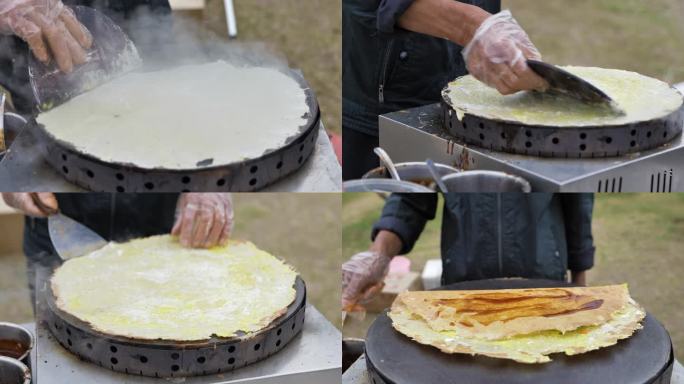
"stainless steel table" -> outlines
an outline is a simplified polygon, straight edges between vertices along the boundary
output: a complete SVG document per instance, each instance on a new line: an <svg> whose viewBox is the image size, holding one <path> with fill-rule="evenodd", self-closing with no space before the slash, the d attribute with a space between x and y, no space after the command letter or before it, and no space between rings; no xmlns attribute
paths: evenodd
<svg viewBox="0 0 684 384"><path fill-rule="evenodd" d="M128 375L112 371L81 360L67 351L57 343L47 328L41 325L26 325L30 329L35 326L37 343L33 358L34 376L33 384L67 384L78 383L101 384L161 384L168 383L201 384L226 384L230 383L253 384L329 384L340 383L341 369L341 334L315 307L308 305L306 311L306 318L303 330L287 347L265 360L237 370L231 373L189 378L159 379Z"/></svg>
<svg viewBox="0 0 684 384"><path fill-rule="evenodd" d="M613 158L588 159L544 158L506 153L465 145L442 129L441 109L438 103L380 116L379 125L380 144L396 162L424 161L429 157L435 161L468 170L489 170L505 172L525 178L532 184L534 192L684 192L684 140L681 135L665 146L636 154Z"/></svg>
<svg viewBox="0 0 684 384"><path fill-rule="evenodd" d="M342 375L342 384L373 384L367 374L365 359L363 355ZM684 368L680 362L675 361L672 379L671 380L671 384L684 384Z"/></svg>
<svg viewBox="0 0 684 384"><path fill-rule="evenodd" d="M40 191L63 192L84 192L81 188L70 183L44 161L33 141L31 136L22 134L16 139L5 157L0 163L0 191L11 192L35 192ZM301 169L294 174L266 188L263 192L337 192L342 190L342 178L341 167L335 155L333 147L321 123L321 129L313 156Z"/></svg>

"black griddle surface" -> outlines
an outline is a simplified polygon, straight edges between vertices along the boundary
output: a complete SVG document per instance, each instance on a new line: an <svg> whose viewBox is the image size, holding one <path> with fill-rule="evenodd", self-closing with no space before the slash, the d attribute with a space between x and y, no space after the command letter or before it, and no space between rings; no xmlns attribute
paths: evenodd
<svg viewBox="0 0 684 384"><path fill-rule="evenodd" d="M559 354L550 355L552 362L544 364L524 364L509 360L459 354L448 355L433 347L419 344L393 329L390 319L385 312L373 324L368 332L366 342L366 355L369 372L375 384L385 383L428 384L473 383L633 383L669 383L673 359L671 340L663 326L650 315L646 317L643 328L626 340L621 340L613 346L574 356ZM466 282L450 285L439 289L460 290L537 288L547 287L570 286L560 282L545 280L507 280L503 279Z"/></svg>

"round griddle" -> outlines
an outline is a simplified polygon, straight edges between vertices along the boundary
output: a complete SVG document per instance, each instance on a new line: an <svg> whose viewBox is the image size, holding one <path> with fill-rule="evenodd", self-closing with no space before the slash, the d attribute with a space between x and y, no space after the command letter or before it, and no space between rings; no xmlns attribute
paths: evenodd
<svg viewBox="0 0 684 384"><path fill-rule="evenodd" d="M366 340L366 363L373 384L390 383L402 384L501 383L600 383L604 384L615 383L669 383L674 359L670 337L661 324L649 314L643 322L643 328L627 339L618 341L616 345L574 356L568 356L562 353L550 355L552 362L541 364L524 364L509 360L459 354L446 354L431 346L421 345L395 330L389 317L384 312L370 327ZM561 282L545 280L485 280L459 283L440 288L450 290L507 289L570 286Z"/></svg>
<svg viewBox="0 0 684 384"><path fill-rule="evenodd" d="M681 134L684 127L684 105L678 110L661 118L631 124L575 127L558 127L527 125L511 121L491 119L466 113L460 119L445 94L441 103L443 127L452 135L468 144L487 149L531 156L562 158L596 158L615 157L656 148L668 143Z"/></svg>
<svg viewBox="0 0 684 384"><path fill-rule="evenodd" d="M106 162L75 148L72 144L57 139L45 127L34 120L29 123L28 129L32 131L40 144L45 160L67 180L81 187L92 191L121 192L166 192L195 191L199 192L218 191L249 192L261 189L293 173L302 167L314 152L320 125L320 110L315 94L301 74L293 71L282 70L288 75L294 78L305 92L309 110L304 117L308 120L279 148L265 149L263 156L229 164L215 164L212 159L197 159L197 166L192 169L182 169L142 168L132 164ZM150 148L151 151L183 151L183 148L159 148ZM234 137L223 137L216 140L240 140ZM266 104L262 113L270 113ZM109 133L103 133L103 138Z"/></svg>
<svg viewBox="0 0 684 384"><path fill-rule="evenodd" d="M48 288L46 318L50 331L64 348L84 359L105 368L129 374L156 377L173 377L207 375L230 371L267 358L285 347L302 329L305 317L306 289L304 281L298 277L295 284L297 294L293 303L289 305L286 314L275 320L267 327L257 332L230 338L214 338L210 340L195 342L179 342L156 340L140 340L105 334L94 329L88 324L62 311L57 307L52 290Z"/></svg>

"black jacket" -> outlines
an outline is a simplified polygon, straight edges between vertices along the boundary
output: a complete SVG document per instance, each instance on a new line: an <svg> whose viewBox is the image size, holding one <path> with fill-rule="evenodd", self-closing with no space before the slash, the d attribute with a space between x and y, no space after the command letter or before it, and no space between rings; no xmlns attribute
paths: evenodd
<svg viewBox="0 0 684 384"><path fill-rule="evenodd" d="M443 263L443 285L460 281L505 277L546 278L556 280L565 280L567 270L582 271L592 268L595 251L591 228L594 197L590 194L448 194L445 198L441 239L441 251ZM402 255L410 252L427 222L435 217L438 199L436 194L395 194L388 199L380 219L374 226L372 238L381 230L388 230L398 235L403 243Z"/></svg>
<svg viewBox="0 0 684 384"><path fill-rule="evenodd" d="M73 194L56 194L60 210L65 215L89 227L105 239L113 241L123 241L138 237L144 237L166 233L170 233L174 222L176 205L179 194L143 194L75 193ZM39 258L54 256L54 249L50 240L47 227L47 220L27 217L25 221L24 242L24 252L31 261L40 261Z"/></svg>
<svg viewBox="0 0 684 384"><path fill-rule="evenodd" d="M461 53L461 47L446 40L403 30L396 26L397 21L414 0L343 0L343 130L350 129L377 136L379 115L399 110L438 102L443 88L448 82L467 73ZM500 12L500 0L469 0L461 2L476 5L492 13Z"/></svg>
<svg viewBox="0 0 684 384"><path fill-rule="evenodd" d="M141 36L152 33L156 36L171 37L170 31L148 31L152 28L158 28L163 24L170 24L170 8L168 0L62 0L68 6L80 5L89 6L101 10L110 17L118 24L122 26L135 42L143 56L146 50L152 48L156 41L141 42ZM27 63L29 51L27 44L17 37L11 36L0 36L0 85L4 86L12 95L15 106L20 113L29 114L35 112L35 103L33 94L29 84L28 67ZM164 22L144 23L142 18L134 18L135 15L147 15L152 16L146 20L165 20Z"/></svg>

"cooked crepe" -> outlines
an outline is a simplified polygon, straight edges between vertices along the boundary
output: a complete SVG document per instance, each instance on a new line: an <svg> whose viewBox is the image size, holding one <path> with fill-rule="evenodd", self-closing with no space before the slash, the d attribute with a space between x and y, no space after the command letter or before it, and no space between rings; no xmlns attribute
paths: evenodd
<svg viewBox="0 0 684 384"><path fill-rule="evenodd" d="M38 120L55 138L72 145L79 150L104 161L132 164L145 168L192 169L207 159L214 165L222 165L258 157L285 144L288 138L295 136L307 122L305 115L309 112L305 92L296 80L275 69L259 67L238 67L222 61L214 63L184 66L156 72L130 73L92 90L38 116Z"/></svg>
<svg viewBox="0 0 684 384"><path fill-rule="evenodd" d="M513 95L503 96L494 89L485 85L470 75L462 77L449 84L443 92L444 97L457 113L461 120L465 114L491 119L531 125L561 127L566 126L596 126L619 125L651 120L667 116L682 107L684 100L681 94L665 82L632 72L620 70L586 67L562 67L568 71L577 75L591 83L613 98L617 106L626 113L621 116L599 106L583 103L569 97L535 92L520 92Z"/></svg>
<svg viewBox="0 0 684 384"><path fill-rule="evenodd" d="M286 312L288 306L294 301L296 294L294 287L296 272L283 262L251 243L231 240L227 246L208 249L188 249L181 246L174 237L165 235L130 241L126 243L112 243L88 255L67 261L56 270L51 280L51 286L60 309L91 325L95 329L104 333L139 339L158 339L180 341L196 341L208 339L213 336L228 337L237 335L239 330L246 333L258 331Z"/></svg>
<svg viewBox="0 0 684 384"><path fill-rule="evenodd" d="M573 355L613 345L619 340L630 336L641 327L640 323L646 315L643 309L630 298L626 285L616 285L603 287L581 288L559 288L483 291L448 291L408 292L400 294L395 301L389 314L395 329L420 343L434 346L447 353L478 354L498 358L504 358L526 363L542 363L551 361L549 354L562 352Z"/></svg>

